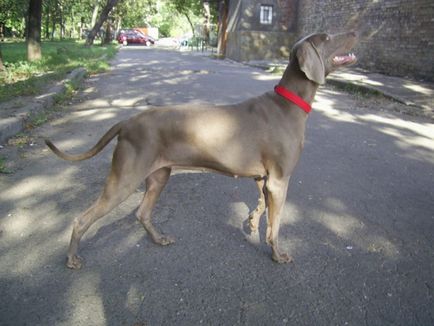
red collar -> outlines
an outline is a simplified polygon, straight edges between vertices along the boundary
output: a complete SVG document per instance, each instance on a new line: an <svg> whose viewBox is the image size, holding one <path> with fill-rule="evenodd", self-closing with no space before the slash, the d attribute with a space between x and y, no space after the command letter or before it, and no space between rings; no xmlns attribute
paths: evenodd
<svg viewBox="0 0 434 326"><path fill-rule="evenodd" d="M310 104L294 93L288 90L282 86L280 85L276 85L274 89L275 93L276 93L281 96L297 105L300 108L307 113L309 113L312 109Z"/></svg>

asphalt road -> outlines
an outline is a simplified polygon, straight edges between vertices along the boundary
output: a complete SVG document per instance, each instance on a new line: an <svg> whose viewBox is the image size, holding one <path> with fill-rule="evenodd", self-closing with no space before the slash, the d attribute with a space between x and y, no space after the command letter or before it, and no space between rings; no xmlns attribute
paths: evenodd
<svg viewBox="0 0 434 326"><path fill-rule="evenodd" d="M271 249L264 243L265 221L261 222L259 235L250 235L245 228L248 212L255 207L257 197L255 183L248 179L234 179L220 175L191 173L172 176L155 210L155 222L163 232L174 235L178 241L168 248L153 244L133 215L145 189L140 189L104 219L95 224L83 238L80 253L86 261L82 270L73 272L64 266L73 218L89 206L99 193L110 165L112 144L94 159L78 163L62 162L44 147L42 137L50 137L62 148L77 152L87 149L115 122L129 117L150 106L191 102L234 103L270 90L277 81L276 77L243 65L192 54L128 46L118 53L111 72L89 78L79 93L56 119L32 131L33 146L2 149L2 153L18 153L15 174L0 176L0 325L357 325L434 325L434 139L432 122L382 110L392 102L346 94L328 87L319 90L308 124L305 149L290 185L280 232L280 245L294 257L294 263L282 265L271 262Z"/></svg>

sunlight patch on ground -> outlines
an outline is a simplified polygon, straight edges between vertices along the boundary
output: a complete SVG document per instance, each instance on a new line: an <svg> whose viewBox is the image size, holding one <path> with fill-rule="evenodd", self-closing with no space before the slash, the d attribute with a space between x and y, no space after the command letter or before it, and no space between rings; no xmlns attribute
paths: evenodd
<svg viewBox="0 0 434 326"><path fill-rule="evenodd" d="M109 106L110 106L110 102L104 99L93 99L92 101L91 99L91 104L89 104L89 107L91 107L95 109L98 108L103 108Z"/></svg>
<svg viewBox="0 0 434 326"><path fill-rule="evenodd" d="M418 93L425 94L423 95L433 96L434 94L433 90L431 89L429 89L420 85L417 85L409 83L409 84L402 85L406 88Z"/></svg>
<svg viewBox="0 0 434 326"><path fill-rule="evenodd" d="M135 315L139 313L140 311L140 307L143 300L143 298L142 300L143 294L138 290L136 286L132 285L131 284L130 288L127 293L127 297L125 305L127 307L124 307L130 311L130 313L131 313Z"/></svg>
<svg viewBox="0 0 434 326"><path fill-rule="evenodd" d="M318 111L330 118L337 121L353 123L361 123L357 121L357 116L348 112L340 110L334 108L336 104L334 100L330 100L323 95L318 93L316 100L313 104L313 109Z"/></svg>
<svg viewBox="0 0 434 326"><path fill-rule="evenodd" d="M345 204L340 200L336 198L326 198L324 201L324 205L328 207L328 209L332 210L336 212L342 212L346 210L347 208Z"/></svg>
<svg viewBox="0 0 434 326"><path fill-rule="evenodd" d="M70 286L66 296L68 298L70 309L70 314L68 324L73 325L106 325L107 323L105 316L104 306L100 291L100 284L101 282L99 274L90 272L81 271L82 275L74 280Z"/></svg>
<svg viewBox="0 0 434 326"><path fill-rule="evenodd" d="M57 218L59 215L57 202L51 200L32 207L32 209L25 207L20 207L15 209L4 218L1 220L1 226L3 233L2 235L7 238L9 242L12 245L16 243L20 243L30 235L42 232L56 232L63 222L61 218Z"/></svg>
<svg viewBox="0 0 434 326"><path fill-rule="evenodd" d="M302 220L302 215L298 210L297 206L293 203L285 202L282 215L281 222L282 225L294 225ZM291 186L292 185L288 186L291 187Z"/></svg>
<svg viewBox="0 0 434 326"><path fill-rule="evenodd" d="M375 86L381 86L384 84L378 81L375 81L365 77L364 75L357 74L353 74L349 72L340 72L336 74L343 79L350 81L353 81L357 83L358 81L362 81L363 84L367 84Z"/></svg>
<svg viewBox="0 0 434 326"><path fill-rule="evenodd" d="M9 237L18 238L26 236L29 230L29 225L32 225L33 220L33 216L27 216L20 214L12 213L14 214L9 214L7 218L2 221L2 225L3 231L5 236Z"/></svg>
<svg viewBox="0 0 434 326"><path fill-rule="evenodd" d="M338 104L333 100L328 99L329 90L321 90L317 96L317 101L315 101L313 106L315 110L319 111L327 117L336 121L369 125L377 131L386 135L393 137L397 147L406 151L405 156L412 159L416 159L422 161L427 161L434 164L434 124L417 122L403 119L396 115L389 115L382 113L377 114L365 113L361 111L349 112L345 110L345 105L353 105L350 103L347 104L344 102Z"/></svg>
<svg viewBox="0 0 434 326"><path fill-rule="evenodd" d="M144 229L142 225L138 222L131 225L131 227L135 229L133 230L120 240L118 245L116 247L116 252L117 256L125 253L134 249L141 250L143 238L149 236ZM95 233L97 233L99 229L98 227L95 227ZM134 208L138 207L135 200L134 202ZM121 217L122 220L127 217ZM91 237L92 235L90 234L87 236Z"/></svg>
<svg viewBox="0 0 434 326"><path fill-rule="evenodd" d="M82 91L85 93L92 93L96 92L96 91L95 87L88 87L84 90Z"/></svg>
<svg viewBox="0 0 434 326"><path fill-rule="evenodd" d="M103 108L93 109L88 109L80 110L73 112L74 115L80 118L85 117L89 120L96 121L110 119L111 117L107 119L107 115L109 114L116 118L116 114L119 113L119 108L114 106L116 105L111 103L107 103L107 106ZM101 116L104 118L99 119L99 116ZM91 107L91 104L88 106Z"/></svg>
<svg viewBox="0 0 434 326"><path fill-rule="evenodd" d="M130 80L132 82L140 82L144 79L145 81L148 77L149 78L151 77L147 74L142 73L142 74L131 77Z"/></svg>
<svg viewBox="0 0 434 326"><path fill-rule="evenodd" d="M383 84L383 83L376 81L368 79L364 79L363 82L363 84L366 84L374 86L382 86Z"/></svg>
<svg viewBox="0 0 434 326"><path fill-rule="evenodd" d="M380 235L379 236L377 230L372 230L373 226L367 226L357 218L343 212L332 213L321 210L313 210L312 214L312 219L318 222L337 236L348 241L348 250L353 250L353 243L355 248L363 250L364 252L380 254L387 256L389 258L396 258L400 254L395 245L391 241ZM336 210L335 200L330 201Z"/></svg>
<svg viewBox="0 0 434 326"><path fill-rule="evenodd" d="M52 193L56 193L60 191L59 187L51 187L49 192L46 184L59 185L59 176L58 174L50 176L46 175L42 176L34 176L26 178L12 186L6 191L0 192L2 199L7 200L20 200L26 197L34 196L39 195L43 192ZM62 183L65 184L68 182L69 178L75 170L74 168L66 168L62 173Z"/></svg>
<svg viewBox="0 0 434 326"><path fill-rule="evenodd" d="M381 124L381 126L374 126L380 132L395 138L395 144L402 149L408 151L408 158L418 159L424 161L428 161L434 164L434 124L430 123L418 123L401 119L369 114L370 115L361 115L359 118L360 121L372 123Z"/></svg>
<svg viewBox="0 0 434 326"><path fill-rule="evenodd" d="M135 67L138 64L135 62L129 62L128 64L126 60L121 60L126 62L124 63L118 63L116 66L116 70L123 70L125 68ZM113 70L115 70L114 68Z"/></svg>
<svg viewBox="0 0 434 326"><path fill-rule="evenodd" d="M116 114L112 112L106 112L102 113L99 113L99 114L95 116L88 120L93 121L101 121L108 120L112 119L116 117Z"/></svg>
<svg viewBox="0 0 434 326"><path fill-rule="evenodd" d="M71 231L68 227L63 230L57 228L62 221L54 221L50 218L45 221L52 221L51 229L59 229L51 232L48 228L44 231L40 225L34 231L31 227L35 225L36 220L38 224L44 217L40 214L33 214L16 217L19 222L9 223L12 225L5 225L5 237L7 240L7 248L3 247L4 251L1 256L2 266L0 274L4 276L11 275L17 276L19 275L26 276L31 275L45 266L59 263L59 260L52 257L63 257L66 252L66 246L70 237ZM19 231L24 229L24 233ZM61 263L65 262L62 258ZM20 232L14 234L11 232Z"/></svg>
<svg viewBox="0 0 434 326"><path fill-rule="evenodd" d="M144 99L142 98L144 97L129 97L127 98L119 98L112 100L111 106L121 107L122 106L134 106L134 104Z"/></svg>
<svg viewBox="0 0 434 326"><path fill-rule="evenodd" d="M228 224L238 229L243 227L243 223L247 218L249 214L249 208L246 204L245 202L233 202L235 203L230 203L230 215L228 218L227 224Z"/></svg>
<svg viewBox="0 0 434 326"><path fill-rule="evenodd" d="M312 215L314 220L315 220L340 237L346 238L350 238L353 233L359 230L363 227L359 220L356 218L348 215L344 216L344 215L327 212L326 213L321 210L315 210Z"/></svg>
<svg viewBox="0 0 434 326"><path fill-rule="evenodd" d="M277 81L281 79L280 75L279 77L275 75L269 74L265 75L267 74L255 73L257 72L253 73L253 79L255 80L262 81L266 81L275 80Z"/></svg>
<svg viewBox="0 0 434 326"><path fill-rule="evenodd" d="M250 209L245 202L236 202L230 204L230 209L231 213L227 223L232 226L236 228L243 228L243 224L248 220ZM301 213L298 211L297 206L291 203L287 202L284 205L281 221L281 225L294 225L302 219ZM266 220L267 216L267 209L262 216L261 220L262 219ZM257 207L251 207L251 210L255 209Z"/></svg>
<svg viewBox="0 0 434 326"><path fill-rule="evenodd" d="M181 84L183 82L188 81L192 78L188 75L187 76L181 77L171 78L163 81L164 84L175 85Z"/></svg>

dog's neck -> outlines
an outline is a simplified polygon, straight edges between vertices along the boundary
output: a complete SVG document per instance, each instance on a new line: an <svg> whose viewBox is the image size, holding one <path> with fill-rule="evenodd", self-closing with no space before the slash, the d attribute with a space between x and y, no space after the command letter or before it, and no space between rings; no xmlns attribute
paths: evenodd
<svg viewBox="0 0 434 326"><path fill-rule="evenodd" d="M306 102L312 105L316 92L319 86L318 84L308 79L304 73L300 69L298 64L295 60L291 60L286 69L279 84L300 97Z"/></svg>

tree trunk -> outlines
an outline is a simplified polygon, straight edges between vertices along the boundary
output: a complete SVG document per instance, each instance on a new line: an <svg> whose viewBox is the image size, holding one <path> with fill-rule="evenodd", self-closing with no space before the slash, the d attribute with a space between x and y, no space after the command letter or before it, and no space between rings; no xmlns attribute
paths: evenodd
<svg viewBox="0 0 434 326"><path fill-rule="evenodd" d="M56 31L56 18L54 14L53 12L52 20L51 24L52 22L51 38L51 40L54 40L55 35Z"/></svg>
<svg viewBox="0 0 434 326"><path fill-rule="evenodd" d="M203 36L205 40L206 44L209 44L210 32L210 18L211 18L209 2L207 1L203 1L202 4L203 4L204 16L204 21Z"/></svg>
<svg viewBox="0 0 434 326"><path fill-rule="evenodd" d="M221 0L220 3L219 7L218 40L218 47L217 52L219 56L225 56L226 48L227 36L228 10L229 4L229 0Z"/></svg>
<svg viewBox="0 0 434 326"><path fill-rule="evenodd" d="M63 39L64 39L66 30L64 22L64 16L63 7L59 0L57 3L57 5L59 12L59 16L60 34L60 38Z"/></svg>
<svg viewBox="0 0 434 326"><path fill-rule="evenodd" d="M81 17L80 22L79 37L77 38L82 39L83 37L83 32L85 25L85 18L83 17Z"/></svg>
<svg viewBox="0 0 434 326"><path fill-rule="evenodd" d="M99 18L88 35L86 41L86 45L88 46L92 45L96 36L104 22L107 20L109 14L113 7L117 4L118 0L107 0L107 2L102 11Z"/></svg>
<svg viewBox="0 0 434 326"><path fill-rule="evenodd" d="M75 9L71 8L71 17L70 15L71 20L71 24L72 28L70 29L70 33L69 37L71 38L75 38L76 33L75 16L74 10Z"/></svg>
<svg viewBox="0 0 434 326"><path fill-rule="evenodd" d="M0 41L3 41L4 39L4 30L5 24L2 22L0 22Z"/></svg>
<svg viewBox="0 0 434 326"><path fill-rule="evenodd" d="M190 24L190 26L192 30L193 37L195 37L195 30L192 22L187 12L183 12L183 13L187 19L189 24Z"/></svg>
<svg viewBox="0 0 434 326"><path fill-rule="evenodd" d="M4 67L2 54L1 47L0 48L0 73L4 71L5 71L5 67Z"/></svg>
<svg viewBox="0 0 434 326"><path fill-rule="evenodd" d="M45 39L49 39L50 35L49 29L50 21L50 8L47 6L44 13L45 19Z"/></svg>
<svg viewBox="0 0 434 326"><path fill-rule="evenodd" d="M96 1L92 15L91 24L92 28L95 25L98 14L99 8L100 0L96 0Z"/></svg>
<svg viewBox="0 0 434 326"><path fill-rule="evenodd" d="M27 50L27 61L33 61L41 59L42 55L41 50L41 26L42 4L42 0L30 0L29 4L27 20L27 26L26 30L27 34L26 36Z"/></svg>
<svg viewBox="0 0 434 326"><path fill-rule="evenodd" d="M118 17L118 19L116 23L116 32L115 30L116 38L120 30L122 22L122 17Z"/></svg>
<svg viewBox="0 0 434 326"><path fill-rule="evenodd" d="M112 28L111 24L108 20L106 23L106 28L103 42L101 43L106 44L110 44L112 40L112 32L111 34Z"/></svg>

